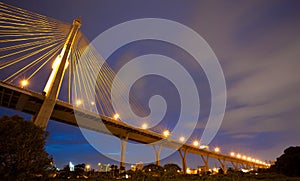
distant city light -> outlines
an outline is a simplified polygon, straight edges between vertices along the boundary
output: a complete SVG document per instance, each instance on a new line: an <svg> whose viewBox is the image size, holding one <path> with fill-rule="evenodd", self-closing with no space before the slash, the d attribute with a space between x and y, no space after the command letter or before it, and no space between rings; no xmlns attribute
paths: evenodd
<svg viewBox="0 0 300 181"><path fill-rule="evenodd" d="M235 156L235 152L232 152L231 151L230 156L234 157Z"/></svg>
<svg viewBox="0 0 300 181"><path fill-rule="evenodd" d="M86 171L89 171L91 167L90 165L86 165Z"/></svg>
<svg viewBox="0 0 300 181"><path fill-rule="evenodd" d="M239 154L238 153L236 157L238 158L241 158L241 155Z"/></svg>
<svg viewBox="0 0 300 181"><path fill-rule="evenodd" d="M199 141L195 140L193 143L193 144L195 147L199 146Z"/></svg>
<svg viewBox="0 0 300 181"><path fill-rule="evenodd" d="M242 157L243 160L246 160L247 158L244 154Z"/></svg>
<svg viewBox="0 0 300 181"><path fill-rule="evenodd" d="M215 173L218 173L219 171L219 169L215 167L211 170Z"/></svg>
<svg viewBox="0 0 300 181"><path fill-rule="evenodd" d="M182 135L179 139L179 140L182 144L185 140L185 137L183 136Z"/></svg>
<svg viewBox="0 0 300 181"><path fill-rule="evenodd" d="M220 153L220 148L218 147L217 147L213 150L218 153L219 151Z"/></svg>
<svg viewBox="0 0 300 181"><path fill-rule="evenodd" d="M148 129L148 124L147 123L143 123L142 125L142 129Z"/></svg>
<svg viewBox="0 0 300 181"><path fill-rule="evenodd" d="M164 138L165 137L168 137L170 135L170 131L169 130L165 130L163 133Z"/></svg>
<svg viewBox="0 0 300 181"><path fill-rule="evenodd" d="M114 114L113 118L116 120L118 120L120 117L118 113L117 113L115 114Z"/></svg>
<svg viewBox="0 0 300 181"><path fill-rule="evenodd" d="M94 103L92 100L91 105L95 105L95 101Z"/></svg>
<svg viewBox="0 0 300 181"><path fill-rule="evenodd" d="M27 79L23 79L22 81L21 79L21 87L26 87L29 83Z"/></svg>
<svg viewBox="0 0 300 181"><path fill-rule="evenodd" d="M187 168L186 171L187 174L191 174L191 172L190 168Z"/></svg>

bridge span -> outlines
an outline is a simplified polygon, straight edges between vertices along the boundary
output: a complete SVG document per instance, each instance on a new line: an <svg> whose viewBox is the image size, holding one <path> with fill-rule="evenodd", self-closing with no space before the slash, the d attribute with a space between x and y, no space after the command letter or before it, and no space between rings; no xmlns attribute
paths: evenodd
<svg viewBox="0 0 300 181"><path fill-rule="evenodd" d="M113 118L101 115L81 109L70 104L57 99L52 113L50 119L67 124L79 127L106 134L113 135L121 139L121 153L120 166L124 166L126 149L126 144L128 140L145 144L149 144L153 146L157 164L160 165L160 150L164 147L172 149L176 148L181 156L183 171L185 172L187 167L186 164L186 159L187 153L190 153L200 155L205 166L205 170L209 169L208 161L210 157L218 160L222 169L226 171L226 162L231 163L236 170L240 167L247 168L266 168L270 165L264 163L235 157L196 147L189 144L183 144L177 141L165 137L161 134L152 131L139 128L128 125L123 122L113 119ZM30 114L34 116L39 112L45 98L45 95L12 85L4 82L0 82L0 106ZM84 120L83 121L77 122L75 118ZM104 127L98 125L103 123L106 126ZM153 144L158 142L161 144ZM79 124L83 122L85 124Z"/></svg>

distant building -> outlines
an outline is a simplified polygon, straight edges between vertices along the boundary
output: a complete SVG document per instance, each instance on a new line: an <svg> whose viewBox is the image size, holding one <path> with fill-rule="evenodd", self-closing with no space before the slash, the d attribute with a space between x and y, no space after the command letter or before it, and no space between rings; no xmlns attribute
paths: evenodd
<svg viewBox="0 0 300 181"><path fill-rule="evenodd" d="M200 173L204 173L205 171L205 166L198 166L198 172Z"/></svg>
<svg viewBox="0 0 300 181"><path fill-rule="evenodd" d="M186 170L186 174L198 174L198 169L194 169L188 168Z"/></svg>
<svg viewBox="0 0 300 181"><path fill-rule="evenodd" d="M270 161L265 161L265 162L270 164L271 165L275 165L276 161L277 160L268 160Z"/></svg>
<svg viewBox="0 0 300 181"><path fill-rule="evenodd" d="M100 172L107 172L111 171L111 165L109 164L104 164L98 163L99 171Z"/></svg>
<svg viewBox="0 0 300 181"><path fill-rule="evenodd" d="M139 161L141 162L136 163L136 170L142 170L143 168L143 162Z"/></svg>
<svg viewBox="0 0 300 181"><path fill-rule="evenodd" d="M131 171L134 171L135 173L136 169L136 165L131 165L131 169L130 167Z"/></svg>
<svg viewBox="0 0 300 181"><path fill-rule="evenodd" d="M139 161L141 162L136 163L135 165L131 165L131 168L129 168L133 171L142 170L143 168L143 162Z"/></svg>
<svg viewBox="0 0 300 181"><path fill-rule="evenodd" d="M69 162L69 165L70 171L74 171L74 164L71 162Z"/></svg>

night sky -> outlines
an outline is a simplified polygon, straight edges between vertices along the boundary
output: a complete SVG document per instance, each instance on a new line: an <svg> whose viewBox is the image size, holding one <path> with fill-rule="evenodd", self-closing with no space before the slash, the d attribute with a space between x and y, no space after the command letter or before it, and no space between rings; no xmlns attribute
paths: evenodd
<svg viewBox="0 0 300 181"><path fill-rule="evenodd" d="M214 51L223 69L226 81L227 91L227 104L225 116L220 129L210 146L219 146L224 154L233 151L256 156L264 160L274 160L283 153L283 150L289 146L300 144L299 138L300 118L300 68L300 2L295 0L237 1L176 1L172 0L162 1L108 1L96 0L84 1L48 0L44 1L32 0L22 1L10 0L2 2L15 6L69 23L79 16L83 17L81 30L90 41L109 28L123 22L139 18L163 18L179 22L193 29L205 39ZM85 139L78 128L53 121L49 121L47 129L50 133L46 147L49 154L53 156L56 165L61 168L70 161L74 163L90 163L95 169L97 163L117 163L96 151ZM171 45L149 41L143 43L137 42L120 49L107 60L110 65L116 72L133 57L149 53L155 53L177 58L196 79L204 105L209 105L207 81L203 72L193 72L195 62L184 52ZM169 106L166 120L161 125L172 127L171 119L178 117L178 108L172 103L178 101L177 94L172 85L165 80L159 80L154 84L150 81L158 77L146 77L144 81L137 82L137 89L144 90L143 84L147 83L151 84L143 94L135 95L144 102L153 94L159 94L166 97ZM203 130L203 123L209 111L209 106L204 106L196 129L193 136L201 135ZM193 168L201 164L201 157L189 154L187 160L188 166ZM173 155L163 160L162 164L172 162L182 165L178 152ZM0 115L17 113L0 107ZM156 90L155 85L166 85L161 91ZM111 153L103 154L119 154L118 150L111 150ZM30 119L29 115L21 114Z"/></svg>

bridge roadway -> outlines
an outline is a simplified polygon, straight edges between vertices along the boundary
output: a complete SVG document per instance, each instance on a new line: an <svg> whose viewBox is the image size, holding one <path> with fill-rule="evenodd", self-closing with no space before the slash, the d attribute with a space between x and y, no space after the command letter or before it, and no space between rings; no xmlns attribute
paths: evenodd
<svg viewBox="0 0 300 181"><path fill-rule="evenodd" d="M77 108L72 105L62 101L57 100L52 114L50 119L71 125L107 134L113 134L119 138L123 138L127 137L129 140L141 143L148 144L154 143L160 141L162 146L172 149L178 149L182 158L184 169L186 166L186 153L196 154L201 156L205 164L208 164L208 158L213 158L218 159L221 164L221 166L225 168L225 162L231 162L236 169L240 164L242 167L249 166L259 168L265 168L266 165L245 160L208 150L200 149L188 144L183 144L168 138L167 139L162 135L149 130L146 130L134 127L106 116L100 115ZM30 114L34 116L39 111L44 99L44 95L3 82L0 82L0 106ZM84 124L78 123L75 118L74 112L76 112L76 118L79 118L83 120ZM106 129L98 125L101 124L100 118L106 127Z"/></svg>

